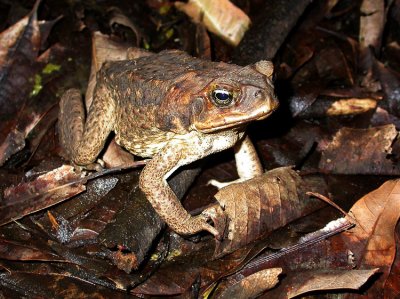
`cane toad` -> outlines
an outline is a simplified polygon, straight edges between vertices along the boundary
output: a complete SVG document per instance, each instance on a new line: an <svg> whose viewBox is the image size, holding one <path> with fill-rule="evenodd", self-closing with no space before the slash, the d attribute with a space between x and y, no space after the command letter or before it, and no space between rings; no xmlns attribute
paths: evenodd
<svg viewBox="0 0 400 299"><path fill-rule="evenodd" d="M68 90L61 98L59 121L60 141L74 163L78 165L88 165L94 162L105 145L108 136L113 130L116 142L135 155L152 158L141 172L139 185L160 217L177 233L188 235L205 230L219 238L218 231L207 222L208 218L204 213L197 216L191 216L183 207L167 183L167 178L178 168L209 155L234 146L240 180L247 179L262 173L262 168L251 142L245 135L246 123L267 118L279 104L274 96L272 81L273 65L268 61L261 61L245 67L219 62L212 62L194 58L181 51L167 50L153 55L132 60L106 62L99 71L93 99L86 118L80 92L75 89Z"/></svg>

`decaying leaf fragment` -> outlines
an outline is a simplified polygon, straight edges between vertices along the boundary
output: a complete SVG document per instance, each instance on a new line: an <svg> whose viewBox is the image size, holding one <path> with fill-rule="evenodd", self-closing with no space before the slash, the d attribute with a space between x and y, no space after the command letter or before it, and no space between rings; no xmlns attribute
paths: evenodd
<svg viewBox="0 0 400 299"><path fill-rule="evenodd" d="M208 30L215 34L231 45L236 46L238 45L245 33L249 27L251 22L248 16L241 10L234 5L228 0L221 0L217 1L209 0L189 0L189 3L175 2L175 6L180 10L187 14L195 23L204 23Z"/></svg>
<svg viewBox="0 0 400 299"><path fill-rule="evenodd" d="M237 283L224 290L216 293L214 297L216 298L223 299L235 298L240 299L246 299L255 298L265 291L274 287L279 281L278 277L282 272L282 268L273 268L269 269L266 269L255 273L243 279Z"/></svg>
<svg viewBox="0 0 400 299"><path fill-rule="evenodd" d="M385 0L363 0L360 8L362 14L360 20L360 31L359 35L361 48L365 48L371 46L378 50L381 45L381 40L385 22Z"/></svg>
<svg viewBox="0 0 400 299"><path fill-rule="evenodd" d="M349 99L343 99L333 102L327 111L327 116L346 115L352 115L364 113L371 110L376 108L377 104L376 100L368 98L361 99L355 98L351 98Z"/></svg>

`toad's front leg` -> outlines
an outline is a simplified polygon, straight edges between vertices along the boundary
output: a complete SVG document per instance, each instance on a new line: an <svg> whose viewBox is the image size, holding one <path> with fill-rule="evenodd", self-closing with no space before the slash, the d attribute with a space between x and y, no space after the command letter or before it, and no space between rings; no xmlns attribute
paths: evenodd
<svg viewBox="0 0 400 299"><path fill-rule="evenodd" d="M208 218L204 213L197 216L192 216L185 210L167 182L167 178L180 166L182 151L176 149L176 146L171 145L167 145L147 163L140 176L139 186L159 216L177 233L185 235L190 235L205 230L213 234L216 238L220 237L219 232L211 225L207 222Z"/></svg>

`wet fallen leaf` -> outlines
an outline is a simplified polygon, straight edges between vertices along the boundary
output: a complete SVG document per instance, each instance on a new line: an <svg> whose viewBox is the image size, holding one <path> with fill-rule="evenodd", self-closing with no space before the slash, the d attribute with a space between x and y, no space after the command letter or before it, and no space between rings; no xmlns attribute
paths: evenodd
<svg viewBox="0 0 400 299"><path fill-rule="evenodd" d="M332 141L327 144L320 144L320 150L322 150L322 156L319 165L320 169L328 172L344 174L383 174L387 175L400 173L400 169L398 164L390 158L392 144L398 133L393 125L387 125L387 126L365 129L342 128L337 132Z"/></svg>
<svg viewBox="0 0 400 299"><path fill-rule="evenodd" d="M37 1L30 14L26 16L18 22L0 34L0 70L1 78L0 85L2 86L0 94L0 104L2 108L0 115L3 121L0 125L4 126L4 120L10 120L10 117L15 115L21 107L26 99L27 91L31 88L33 83L31 80L35 72L34 64L37 58L40 46L40 32L37 17L37 9L40 1ZM3 131L0 140L4 139L5 134ZM14 102L8 102L10 98Z"/></svg>
<svg viewBox="0 0 400 299"><path fill-rule="evenodd" d="M103 286L95 285L79 278L69 277L69 273L43 273L43 272L47 270L45 264L42 268L42 273L32 274L33 273L21 273L15 272L4 275L0 281L1 293L7 298L16 298L22 293L29 297L38 297L54 298L58 297L67 298L112 298L121 299L130 297L122 292L117 292L108 286Z"/></svg>
<svg viewBox="0 0 400 299"><path fill-rule="evenodd" d="M79 181L81 180L80 175L73 171L73 167L65 165L59 168L40 176L32 182L22 183L14 187L7 188L4 192L4 199L1 204L0 209L0 224L3 225L38 211L56 204L73 196L85 190L85 186Z"/></svg>
<svg viewBox="0 0 400 299"><path fill-rule="evenodd" d="M47 248L39 247L33 246L35 245L26 244L26 242L15 242L7 240L0 239L0 255L1 259L7 260L24 261L56 261L65 262L65 259L59 256Z"/></svg>
<svg viewBox="0 0 400 299"><path fill-rule="evenodd" d="M0 104L2 108L0 114L1 121L0 124L0 166L14 154L20 151L25 145L25 139L46 113L52 106L51 102L49 103L36 105L30 102L41 90L43 86L42 77L45 74L49 75L51 71L49 67L50 63L44 66L48 52L41 53L44 57L38 57L41 45L47 37L52 27L60 18L50 21L39 22L37 19L37 10L41 0L38 0L29 14L0 34ZM38 71L42 68L42 74Z"/></svg>

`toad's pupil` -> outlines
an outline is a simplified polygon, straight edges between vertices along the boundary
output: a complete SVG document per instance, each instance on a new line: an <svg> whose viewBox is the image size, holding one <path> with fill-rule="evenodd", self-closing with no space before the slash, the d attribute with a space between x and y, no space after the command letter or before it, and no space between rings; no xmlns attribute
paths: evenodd
<svg viewBox="0 0 400 299"><path fill-rule="evenodd" d="M219 107L225 107L230 106L233 100L233 95L230 91L223 89L214 89L212 93L212 99L215 105L216 105Z"/></svg>
<svg viewBox="0 0 400 299"><path fill-rule="evenodd" d="M224 90L219 90L221 91L216 91L215 94L216 98L222 101L225 101L229 99L230 97L230 96L229 92L228 92Z"/></svg>

